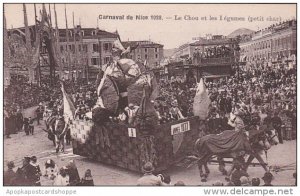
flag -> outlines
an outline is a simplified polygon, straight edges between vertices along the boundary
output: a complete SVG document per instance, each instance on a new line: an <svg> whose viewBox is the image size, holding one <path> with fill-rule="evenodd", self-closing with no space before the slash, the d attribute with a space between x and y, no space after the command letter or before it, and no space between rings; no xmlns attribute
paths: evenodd
<svg viewBox="0 0 300 196"><path fill-rule="evenodd" d="M105 69L102 77L100 81L100 83L97 88L97 93L98 97L100 96L100 92L103 86L106 79L107 75L111 75L113 71L114 67L114 64L112 63L109 64L108 63Z"/></svg>
<svg viewBox="0 0 300 196"><path fill-rule="evenodd" d="M211 102L206 88L204 82L202 78L201 77L199 84L198 82L197 87L196 94L194 98L193 108L193 112L195 116L199 116L200 120L204 120L207 118L209 110L209 106Z"/></svg>
<svg viewBox="0 0 300 196"><path fill-rule="evenodd" d="M113 48L116 48L122 51L123 53L125 50L125 49L119 39L115 40L115 41L113 45Z"/></svg>
<svg viewBox="0 0 300 196"><path fill-rule="evenodd" d="M156 76L152 73L151 85L151 89L152 91L150 99L153 100L154 100L158 97L159 93L159 89L158 84L156 78Z"/></svg>
<svg viewBox="0 0 300 196"><path fill-rule="evenodd" d="M73 103L71 99L67 93L64 88L64 84L62 82L62 86L61 88L63 95L63 99L64 115L65 120L67 123L69 119L73 119L75 112L75 108Z"/></svg>

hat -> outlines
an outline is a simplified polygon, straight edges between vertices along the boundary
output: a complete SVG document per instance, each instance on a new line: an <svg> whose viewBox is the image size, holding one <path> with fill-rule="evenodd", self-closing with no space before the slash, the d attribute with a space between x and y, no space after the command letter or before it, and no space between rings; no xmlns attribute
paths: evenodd
<svg viewBox="0 0 300 196"><path fill-rule="evenodd" d="M36 162L37 161L37 157L36 156L32 156L30 159L31 161Z"/></svg>
<svg viewBox="0 0 300 196"><path fill-rule="evenodd" d="M273 180L274 178L274 177L271 172L266 172L262 178L264 180Z"/></svg>
<svg viewBox="0 0 300 196"><path fill-rule="evenodd" d="M150 162L146 162L142 168L142 171L145 173L149 173L154 171L155 170L152 163Z"/></svg>
<svg viewBox="0 0 300 196"><path fill-rule="evenodd" d="M7 167L10 169L14 168L15 166L13 161L9 161L7 164Z"/></svg>
<svg viewBox="0 0 300 196"><path fill-rule="evenodd" d="M133 103L129 103L128 107L134 107L134 104Z"/></svg>
<svg viewBox="0 0 300 196"><path fill-rule="evenodd" d="M252 178L252 186L259 186L260 182L260 179L258 178Z"/></svg>
<svg viewBox="0 0 300 196"><path fill-rule="evenodd" d="M243 175L240 179L241 183L241 185L249 185L249 181L248 177L244 176Z"/></svg>
<svg viewBox="0 0 300 196"><path fill-rule="evenodd" d="M24 156L24 160L28 162L30 162L30 160L31 158L26 156L25 158Z"/></svg>

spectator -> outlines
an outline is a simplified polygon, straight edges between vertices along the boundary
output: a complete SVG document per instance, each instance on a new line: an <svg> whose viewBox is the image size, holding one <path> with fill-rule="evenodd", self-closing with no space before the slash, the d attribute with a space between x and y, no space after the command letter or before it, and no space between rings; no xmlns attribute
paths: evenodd
<svg viewBox="0 0 300 196"><path fill-rule="evenodd" d="M264 182L264 185L262 186L274 186L271 184L274 178L272 174L273 173L267 172L266 172L262 178Z"/></svg>
<svg viewBox="0 0 300 196"><path fill-rule="evenodd" d="M66 166L68 175L69 177L69 182L71 186L75 186L79 184L80 183L80 179L79 175L78 170L77 168L74 160L70 160L72 161L69 161L68 165Z"/></svg>
<svg viewBox="0 0 300 196"><path fill-rule="evenodd" d="M26 117L25 117L23 122L24 130L27 136L28 134L29 136L29 129L30 131L29 123L29 119Z"/></svg>
<svg viewBox="0 0 300 196"><path fill-rule="evenodd" d="M94 183L93 178L91 174L91 170L89 169L88 168L85 172L85 174L83 178L81 180L80 185L83 186L94 186Z"/></svg>
<svg viewBox="0 0 300 196"><path fill-rule="evenodd" d="M68 169L64 167L59 170L59 174L55 180L54 185L59 186L68 186L70 185L69 180L69 176L66 171Z"/></svg>
<svg viewBox="0 0 300 196"><path fill-rule="evenodd" d="M241 186L250 186L250 183L248 177L244 176L243 175L240 179L241 183Z"/></svg>
<svg viewBox="0 0 300 196"><path fill-rule="evenodd" d="M30 181L31 181L33 186L41 186L40 180L40 176L42 175L40 168L40 167L37 161L37 157L36 156L32 156L30 159L30 161L27 171L27 176Z"/></svg>
<svg viewBox="0 0 300 196"><path fill-rule="evenodd" d="M243 170L241 170L242 165L241 164L239 161L235 161L234 164L235 171L233 171L233 173L231 175L231 183L232 181L235 185L241 183L240 178L243 176L248 177L249 175Z"/></svg>
<svg viewBox="0 0 300 196"><path fill-rule="evenodd" d="M252 186L259 186L260 184L260 179L258 178L252 178L251 183Z"/></svg>
<svg viewBox="0 0 300 196"><path fill-rule="evenodd" d="M147 162L143 165L142 169L144 174L140 179L138 179L137 185L140 186L159 186L163 185L163 184L160 178L152 174L154 173L151 173L155 170L151 162Z"/></svg>
<svg viewBox="0 0 300 196"><path fill-rule="evenodd" d="M13 161L9 161L7 164L8 169L4 173L3 178L3 182L4 186L10 186L17 185L16 182L17 175L13 170L13 168L15 168L14 162Z"/></svg>
<svg viewBox="0 0 300 196"><path fill-rule="evenodd" d="M30 116L29 119L27 120L29 120L28 124L29 130L29 134L32 134L33 136L34 131L34 127L33 120Z"/></svg>
<svg viewBox="0 0 300 196"><path fill-rule="evenodd" d="M170 175L164 174L160 174L159 173L158 178L159 176L164 186L168 186L171 185L171 180Z"/></svg>
<svg viewBox="0 0 300 196"><path fill-rule="evenodd" d="M44 176L50 178L48 179L53 180L57 177L59 170L58 172L58 167L52 159L50 159L46 161L45 164L45 172Z"/></svg>

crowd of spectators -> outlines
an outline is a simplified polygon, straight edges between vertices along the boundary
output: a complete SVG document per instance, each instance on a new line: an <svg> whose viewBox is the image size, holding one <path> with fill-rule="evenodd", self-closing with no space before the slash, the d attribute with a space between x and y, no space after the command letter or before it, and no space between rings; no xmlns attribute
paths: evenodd
<svg viewBox="0 0 300 196"><path fill-rule="evenodd" d="M31 157L24 157L22 166L16 169L15 170L15 165L13 161L9 161L7 164L7 169L4 173L4 185L7 186L39 186L44 185L67 186L94 186L94 182L92 174L90 169L86 170L83 177L81 179L77 167L74 160L70 160L67 165L60 167L51 159L48 159L44 164L44 166L40 166L36 156Z"/></svg>
<svg viewBox="0 0 300 196"><path fill-rule="evenodd" d="M296 70L285 66L280 65L275 67L262 66L262 65L249 68L244 68L239 70L233 76L213 81L205 81L208 90L211 103L209 114L206 125L208 133L218 133L228 128L228 120L230 112L236 108L240 109L244 113L243 120L246 125L257 124L263 124L265 119L273 118L273 127L279 131L283 138L288 140L296 138ZM178 120L178 118L171 115L170 111L172 107L177 107L184 117L192 116L192 109L193 99L195 95L196 87L196 83L184 80L183 78L177 77L168 80L160 80L160 95L155 103L155 107L161 118L161 123Z"/></svg>
<svg viewBox="0 0 300 196"><path fill-rule="evenodd" d="M237 162L233 164L235 164L235 170L230 176L225 178L226 182L219 181L219 180L211 184L213 186L273 186L272 182L274 178L273 174L269 171L264 173L264 175L260 178L256 177L250 178L249 174L244 170L243 170L241 165ZM137 180L137 185L140 186L185 186L186 184L182 181L180 180L175 182L175 183L171 181L171 176L165 173L156 173L154 167L151 162L146 162L143 166L142 168L144 175ZM296 182L296 173L293 173L293 176L292 176L295 180L295 184L292 185L297 185Z"/></svg>

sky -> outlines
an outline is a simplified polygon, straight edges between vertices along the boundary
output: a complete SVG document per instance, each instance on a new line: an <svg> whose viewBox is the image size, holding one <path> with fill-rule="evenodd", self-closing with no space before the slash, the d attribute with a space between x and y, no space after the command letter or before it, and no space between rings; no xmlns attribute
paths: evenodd
<svg viewBox="0 0 300 196"><path fill-rule="evenodd" d="M216 34L227 35L239 28L248 28L252 30L256 30L268 27L268 26L279 22L279 20L284 21L289 19L296 18L296 4L180 4L86 4L56 4L57 19L59 28L66 28L64 10L66 5L68 25L70 29L73 25L72 13L74 13L74 25L81 23L82 27L89 27L96 28L98 23L99 28L107 31L114 32L118 30L122 41L127 41L150 40L164 45L165 49L175 48L185 43L190 42L194 38L208 34ZM24 26L23 8L22 4L5 4L4 7L7 24L7 28L14 28ZM26 4L29 26L34 24L34 4ZM107 15L112 16L120 16L124 15L124 20L108 19L103 19ZM136 20L137 15L149 16L147 20ZM52 19L54 25L54 6L52 3L50 7ZM162 20L152 20L150 16L161 16ZM42 7L42 4L36 4L37 14ZM133 20L126 19L128 15L132 16ZM49 4L45 4L48 13ZM226 18L232 19L227 22ZM102 20L98 17L102 15ZM192 18L196 20L186 20ZM254 21L248 19L255 19Z"/></svg>

